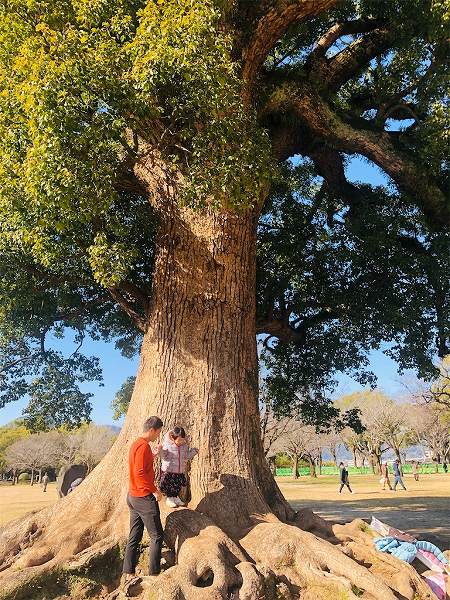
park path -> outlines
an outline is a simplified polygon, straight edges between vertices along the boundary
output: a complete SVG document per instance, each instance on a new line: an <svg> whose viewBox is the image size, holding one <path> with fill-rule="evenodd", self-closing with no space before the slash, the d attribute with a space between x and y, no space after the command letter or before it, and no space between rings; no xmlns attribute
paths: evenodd
<svg viewBox="0 0 450 600"><path fill-rule="evenodd" d="M296 481L280 477L278 481L283 492L295 509L310 508L319 515L334 522L344 523L359 517L369 522L372 515L389 524L410 533L419 539L425 539L434 543L443 550L450 549L450 474L448 475L425 475L416 483L410 475L403 478L408 491L382 492L377 478L372 476L354 476L351 483L355 492L352 496L347 490L341 494L337 493L338 478L324 477L322 482L311 482L307 476Z"/></svg>

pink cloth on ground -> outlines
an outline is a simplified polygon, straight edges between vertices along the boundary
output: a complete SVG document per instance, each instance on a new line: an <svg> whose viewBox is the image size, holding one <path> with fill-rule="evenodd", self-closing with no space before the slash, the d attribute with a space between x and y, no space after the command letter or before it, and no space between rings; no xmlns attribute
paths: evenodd
<svg viewBox="0 0 450 600"><path fill-rule="evenodd" d="M446 591L445 576L441 573L435 573L437 574L423 576L423 578L437 597L441 600L446 600L447 596Z"/></svg>

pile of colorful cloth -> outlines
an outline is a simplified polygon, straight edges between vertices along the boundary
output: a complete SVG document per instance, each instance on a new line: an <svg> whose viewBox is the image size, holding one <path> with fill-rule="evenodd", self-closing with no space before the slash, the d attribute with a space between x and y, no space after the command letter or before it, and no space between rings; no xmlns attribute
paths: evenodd
<svg viewBox="0 0 450 600"><path fill-rule="evenodd" d="M425 573L422 576L435 594L441 600L446 600L447 596L446 591L446 587L447 579L450 574L450 568L449 561L439 548L430 542L421 540L417 540L408 534L390 526L373 517L369 527L383 536L374 539L375 546L379 551L388 553L408 563L412 563L416 559L420 561L429 569L434 573Z"/></svg>

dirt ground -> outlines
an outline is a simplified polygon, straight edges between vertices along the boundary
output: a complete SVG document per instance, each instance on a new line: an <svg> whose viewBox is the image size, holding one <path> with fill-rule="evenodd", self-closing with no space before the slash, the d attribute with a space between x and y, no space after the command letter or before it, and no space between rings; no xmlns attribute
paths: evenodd
<svg viewBox="0 0 450 600"><path fill-rule="evenodd" d="M322 476L314 480L308 477L302 477L297 480L286 477L279 477L278 482L282 491L295 509L309 507L320 515L335 522L347 522L359 517L369 521L372 515L396 527L407 531L421 539L429 540L443 549L450 549L450 473L446 475L421 475L419 482L415 482L411 475L406 475L404 479L407 491L382 491L377 477L368 475L354 476L349 480L355 492L352 496L346 488L338 494L338 476ZM25 514L39 509L57 500L56 484L49 484L45 494L39 486L0 484L0 525Z"/></svg>
<svg viewBox="0 0 450 600"><path fill-rule="evenodd" d="M309 476L296 479L284 477L276 478L283 493L295 509L310 508L323 517L336 522L348 522L357 517L370 521L372 515L389 524L410 533L419 539L424 539L434 543L443 550L450 549L450 474L437 474L421 475L417 483L411 475L405 475L404 480L407 492L397 488L396 492L381 489L379 477L368 475L354 476L349 480L355 494L350 494L346 487L340 495L338 489L339 485L338 476L325 476L312 480Z"/></svg>

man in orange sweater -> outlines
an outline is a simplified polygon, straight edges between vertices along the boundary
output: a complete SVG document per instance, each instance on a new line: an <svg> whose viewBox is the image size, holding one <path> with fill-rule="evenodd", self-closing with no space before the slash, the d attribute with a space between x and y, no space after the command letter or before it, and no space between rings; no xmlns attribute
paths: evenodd
<svg viewBox="0 0 450 600"><path fill-rule="evenodd" d="M160 518L160 512L158 502L161 498L161 493L157 488L154 481L153 454L148 443L158 440L163 424L159 417L152 416L145 421L142 435L131 445L129 453L129 490L127 498L127 503L130 510L130 532L125 552L123 571L126 583L134 578L137 556L137 548L142 539L144 526L147 530L150 538L149 553L149 575L156 575L160 573L161 552L163 540L163 530Z"/></svg>

